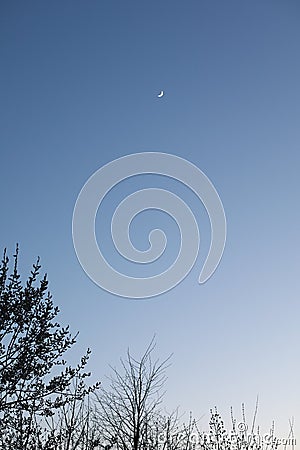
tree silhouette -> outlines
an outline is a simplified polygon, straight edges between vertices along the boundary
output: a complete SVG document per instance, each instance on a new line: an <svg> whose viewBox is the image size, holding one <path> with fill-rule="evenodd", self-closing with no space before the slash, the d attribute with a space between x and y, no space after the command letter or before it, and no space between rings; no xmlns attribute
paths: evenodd
<svg viewBox="0 0 300 450"><path fill-rule="evenodd" d="M108 448L116 443L117 447L126 450L136 450L149 448L149 442L154 442L158 435L166 425L166 421L161 414L160 407L164 393L162 390L166 380L166 376L165 372L169 358L161 362L152 360L152 355L155 345L153 339L140 360L135 360L128 350L127 355L127 361L121 359L122 373L113 368L113 374L110 378L110 390L102 389L97 396L97 401L96 405L97 413L96 418L102 439L108 443Z"/></svg>
<svg viewBox="0 0 300 450"><path fill-rule="evenodd" d="M41 266L39 260L34 264L30 276L23 286L18 269L18 247L17 245L12 272L9 275L9 259L5 250L0 268L0 429L2 448L27 448L37 415L46 416L51 416L56 409L76 398L80 399L99 387L99 382L92 386L87 386L85 380L90 374L84 371L90 355L89 348L78 364L74 367L69 366L64 358L64 353L75 344L77 335L72 336L69 330L69 326L63 327L55 320L60 310L53 303L51 295L48 289L48 283L46 275L38 281L39 273ZM76 392L72 388L72 384L76 379Z"/></svg>

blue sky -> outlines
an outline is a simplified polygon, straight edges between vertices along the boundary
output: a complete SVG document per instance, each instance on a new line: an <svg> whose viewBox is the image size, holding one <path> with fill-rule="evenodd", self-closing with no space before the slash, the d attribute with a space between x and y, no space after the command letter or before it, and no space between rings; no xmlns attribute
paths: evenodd
<svg viewBox="0 0 300 450"><path fill-rule="evenodd" d="M48 274L55 301L61 307L61 319L80 335L74 359L89 345L93 351L90 367L96 378L103 379L109 363L115 364L128 347L139 356L156 332L158 356L164 357L173 352L173 363L169 370L166 401L171 408L179 404L184 411L193 410L195 416L208 415L210 407L217 405L225 416L232 404L237 412L243 400L252 414L257 393L260 398L259 421L265 429L275 419L280 437L288 431L288 418L299 415L299 254L299 151L300 7L297 1L258 0L196 1L60 1L44 2L28 0L2 3L0 9L1 111L1 248L7 247L11 255L17 241L21 248L20 269L26 274L37 255L41 256L43 267ZM73 208L81 187L96 170L113 159L132 153L147 151L168 152L190 160L212 180L222 199L228 223L228 238L222 262L214 275L205 285L199 286L197 281L209 244L209 224L202 205L190 194L169 181L139 177L119 188L98 214L97 236L109 259L113 253L107 238L107 218L124 193L159 182L171 187L189 203L199 221L202 241L198 260L188 277L170 292L149 300L133 300L116 297L93 284L79 265L73 248L71 228ZM146 242L151 217L147 215L136 224L133 236L139 246ZM163 223L170 228L171 249L179 245L176 230L163 216L154 215L154 224ZM162 99L156 98L161 89L166 92Z"/></svg>

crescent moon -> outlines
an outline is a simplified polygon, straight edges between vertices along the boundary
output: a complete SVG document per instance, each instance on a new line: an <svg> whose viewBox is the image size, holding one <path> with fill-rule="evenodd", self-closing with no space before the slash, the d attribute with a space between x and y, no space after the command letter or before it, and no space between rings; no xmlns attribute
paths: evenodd
<svg viewBox="0 0 300 450"><path fill-rule="evenodd" d="M163 97L164 93L164 91L161 91L158 95L159 98Z"/></svg>

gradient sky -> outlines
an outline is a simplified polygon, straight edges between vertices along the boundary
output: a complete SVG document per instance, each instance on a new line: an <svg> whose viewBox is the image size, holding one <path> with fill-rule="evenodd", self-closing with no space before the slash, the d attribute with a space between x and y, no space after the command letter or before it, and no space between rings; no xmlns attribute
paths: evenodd
<svg viewBox="0 0 300 450"><path fill-rule="evenodd" d="M77 359L88 345L93 352L89 366L95 379L103 380L110 364L116 364L129 346L138 357L156 332L157 355L163 358L174 352L167 386L166 403L171 409L179 404L184 412L191 410L199 417L204 413L203 428L207 428L209 409L216 404L226 418L232 404L238 417L241 403L245 402L249 418L253 412L257 393L260 399L258 420L266 431L274 418L279 437L285 437L288 430L288 418L296 418L296 436L300 441L299 282L299 215L300 7L298 0L217 0L160 1L102 0L54 0L50 1L1 1L0 12L0 48L1 248L7 247L11 256L18 241L21 249L20 268L25 277L38 254L48 275L55 302L61 309L61 321L80 333L77 346L70 358ZM197 280L209 246L210 228L203 207L188 191L170 181L138 177L117 189L98 215L97 235L108 257L114 259L104 225L109 225L107 218L124 193L157 183L173 189L187 201L198 219L203 242L196 264L186 279L170 292L148 300L131 300L113 296L96 286L83 272L73 248L71 228L73 208L81 187L96 170L113 159L127 154L145 151L167 152L186 158L198 166L213 182L223 201L228 223L228 238L222 262L214 275L206 284L199 286ZM145 213L132 232L136 245L145 246L151 221L150 213ZM178 233L164 215L154 215L154 227L164 222L170 229L171 250L178 246ZM162 99L156 98L160 90L166 91ZM123 269L123 261L115 261L119 269Z"/></svg>

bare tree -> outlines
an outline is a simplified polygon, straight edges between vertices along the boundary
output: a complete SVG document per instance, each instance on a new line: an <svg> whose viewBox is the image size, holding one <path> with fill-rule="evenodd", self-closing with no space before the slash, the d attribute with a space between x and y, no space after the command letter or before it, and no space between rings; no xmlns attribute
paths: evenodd
<svg viewBox="0 0 300 450"><path fill-rule="evenodd" d="M118 448L125 450L140 450L145 448L155 441L155 437L162 429L162 418L160 407L164 393L163 389L166 379L165 373L170 357L161 362L157 360L153 361L152 356L155 344L153 339L140 360L134 359L128 349L126 362L121 358L121 365L123 373L114 368L110 380L110 390L101 389L99 394L95 394L97 398L96 407L96 415L102 441L111 446L115 443Z"/></svg>

